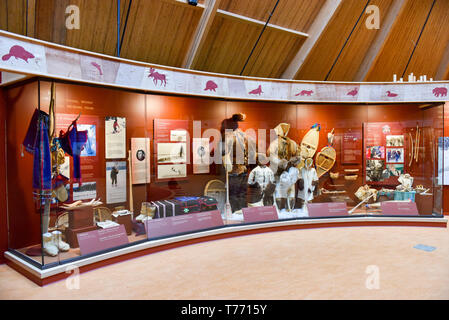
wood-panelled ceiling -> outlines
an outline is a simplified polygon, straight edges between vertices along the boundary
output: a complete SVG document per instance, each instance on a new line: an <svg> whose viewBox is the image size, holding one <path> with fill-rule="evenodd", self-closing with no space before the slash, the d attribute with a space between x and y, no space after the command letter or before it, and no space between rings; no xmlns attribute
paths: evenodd
<svg viewBox="0 0 449 320"><path fill-rule="evenodd" d="M120 57L157 64L221 73L273 78L286 78L310 80L360 81L391 81L394 73L407 80L408 74L423 75L438 80L449 79L449 0L227 0L199 0L197 6L188 5L186 0L0 0L0 29L64 45L109 55L117 55L118 30L117 7L120 2ZM65 25L67 16L66 7L74 4L80 8L80 30L68 30ZM366 23L370 16L366 9L376 5L380 14L380 29L368 29ZM266 19L271 19L265 29Z"/></svg>

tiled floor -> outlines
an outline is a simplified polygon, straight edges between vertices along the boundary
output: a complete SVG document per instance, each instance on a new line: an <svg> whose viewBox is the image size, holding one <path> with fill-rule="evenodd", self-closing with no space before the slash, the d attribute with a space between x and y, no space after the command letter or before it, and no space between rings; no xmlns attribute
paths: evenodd
<svg viewBox="0 0 449 320"><path fill-rule="evenodd" d="M5 265L0 266L0 299L204 299L449 299L449 230L442 228L408 227L352 227L348 228L329 228L275 232L213 241L174 249L142 257L81 274L79 278L79 290L73 277L41 288ZM433 246L436 250L429 252L412 248L418 244Z"/></svg>

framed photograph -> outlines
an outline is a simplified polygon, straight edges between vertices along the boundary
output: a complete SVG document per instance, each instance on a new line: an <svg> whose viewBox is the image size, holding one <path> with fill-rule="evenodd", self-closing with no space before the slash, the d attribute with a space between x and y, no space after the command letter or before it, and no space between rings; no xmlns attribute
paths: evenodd
<svg viewBox="0 0 449 320"><path fill-rule="evenodd" d="M192 147L193 154L193 174L200 174L209 173L210 169L209 165L210 159L209 142L209 138L193 138L193 149Z"/></svg>
<svg viewBox="0 0 449 320"><path fill-rule="evenodd" d="M159 165L158 168L158 180L171 179L183 178L187 177L187 165L185 164L171 164L167 165Z"/></svg>
<svg viewBox="0 0 449 320"><path fill-rule="evenodd" d="M386 146L389 147L403 147L404 145L404 136L402 135L387 135L386 138Z"/></svg>
<svg viewBox="0 0 449 320"><path fill-rule="evenodd" d="M96 125L80 124L78 126L78 130L83 131L87 131L88 133L88 139L82 151L81 152L81 157L95 157L96 155Z"/></svg>
<svg viewBox="0 0 449 320"><path fill-rule="evenodd" d="M73 201L89 199L94 199L97 197L97 193L96 182L84 182L80 187L78 183L73 183Z"/></svg>
<svg viewBox="0 0 449 320"><path fill-rule="evenodd" d="M369 159L385 159L385 147L383 146L371 146L366 148L366 158Z"/></svg>
<svg viewBox="0 0 449 320"><path fill-rule="evenodd" d="M131 138L132 175L132 184L143 184L151 182L150 151L150 138Z"/></svg>
<svg viewBox="0 0 449 320"><path fill-rule="evenodd" d="M105 122L105 155L106 159L122 159L127 157L126 148L126 118L118 117L106 117Z"/></svg>
<svg viewBox="0 0 449 320"><path fill-rule="evenodd" d="M170 141L175 142L186 142L187 140L187 131L185 130L171 130L170 133Z"/></svg>
<svg viewBox="0 0 449 320"><path fill-rule="evenodd" d="M187 163L187 147L186 143L157 143L157 163Z"/></svg>
<svg viewBox="0 0 449 320"><path fill-rule="evenodd" d="M126 186L127 180L127 166L126 161L112 161L110 162L106 162L106 203L109 204L118 203L122 203L126 202L127 198L127 190Z"/></svg>
<svg viewBox="0 0 449 320"><path fill-rule="evenodd" d="M390 148L388 149L387 150L387 159L386 157L387 163L404 163L404 149L402 148Z"/></svg>
<svg viewBox="0 0 449 320"><path fill-rule="evenodd" d="M402 174L404 173L404 164L387 164L387 169L389 173L390 177L391 176L399 177Z"/></svg>
<svg viewBox="0 0 449 320"><path fill-rule="evenodd" d="M366 181L372 182L376 182L383 181L384 179L383 172L384 174L385 166L385 161L383 160L367 160L366 163Z"/></svg>

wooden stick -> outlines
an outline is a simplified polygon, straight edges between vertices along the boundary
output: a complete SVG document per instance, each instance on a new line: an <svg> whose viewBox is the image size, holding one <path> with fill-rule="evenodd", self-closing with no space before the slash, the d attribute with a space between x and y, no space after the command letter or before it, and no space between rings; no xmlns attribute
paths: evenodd
<svg viewBox="0 0 449 320"><path fill-rule="evenodd" d="M131 150L128 151L129 157L128 155L129 167L129 211L134 212L133 207L133 198L132 179L132 165Z"/></svg>
<svg viewBox="0 0 449 320"><path fill-rule="evenodd" d="M409 168L410 168L413 161L414 151L414 147L413 138L410 132L407 134L409 134L410 142L411 142L411 146L409 154L410 159L409 164Z"/></svg>

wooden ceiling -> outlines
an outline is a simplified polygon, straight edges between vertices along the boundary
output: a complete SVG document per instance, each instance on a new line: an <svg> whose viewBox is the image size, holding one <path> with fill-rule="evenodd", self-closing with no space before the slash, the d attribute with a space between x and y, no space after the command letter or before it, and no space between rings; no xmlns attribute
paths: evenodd
<svg viewBox="0 0 449 320"><path fill-rule="evenodd" d="M199 0L197 6L188 5L186 0L0 0L0 29L64 45L109 55L117 55L118 30L117 7L120 1L120 57L157 64L212 72L261 77L312 80L355 81L391 81L394 73L407 79L408 74L422 75L439 80L449 80L449 0ZM66 7L74 4L80 8L80 30L68 30L65 26L67 16ZM373 5L380 9L380 29L367 29L366 22L371 16L365 11Z"/></svg>

